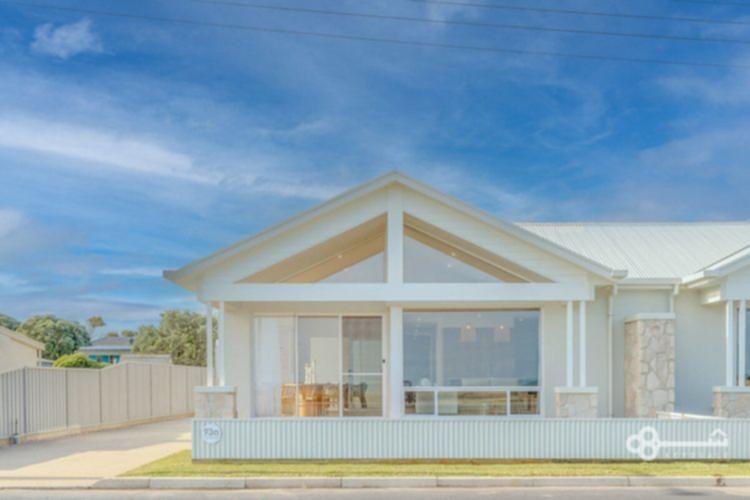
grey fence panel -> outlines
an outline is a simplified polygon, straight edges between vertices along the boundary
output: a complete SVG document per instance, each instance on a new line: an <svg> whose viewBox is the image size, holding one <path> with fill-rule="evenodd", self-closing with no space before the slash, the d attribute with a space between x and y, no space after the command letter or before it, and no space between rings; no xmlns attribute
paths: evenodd
<svg viewBox="0 0 750 500"><path fill-rule="evenodd" d="M70 369L65 371L67 378L67 394L68 402L67 406L69 426L89 426L101 423L102 406L101 401L101 371L88 369Z"/></svg>
<svg viewBox="0 0 750 500"><path fill-rule="evenodd" d="M189 378L187 400L187 412L194 412L194 398L193 391L194 387L205 385L206 375L206 369L201 367L189 367L188 372Z"/></svg>
<svg viewBox="0 0 750 500"><path fill-rule="evenodd" d="M25 433L25 402L24 379L24 371L21 369L0 374L0 385L2 392L2 405L0 405L0 437L7 437L16 434L21 434Z"/></svg>
<svg viewBox="0 0 750 500"><path fill-rule="evenodd" d="M26 434L52 430L67 428L67 415L66 378L65 371L52 368L24 368L26 381Z"/></svg>
<svg viewBox="0 0 750 500"><path fill-rule="evenodd" d="M203 384L205 374L205 368L166 365L144 364L127 362L98 370L88 369L24 368L0 374L0 439L6 439L10 436L60 430L75 427L94 427L100 424L123 424L129 421L140 421L173 415L182 415L192 411L192 395L194 386Z"/></svg>
<svg viewBox="0 0 750 500"><path fill-rule="evenodd" d="M120 423L128 420L128 390L127 369L125 365L116 365L100 370L101 386L101 403L102 423Z"/></svg>
<svg viewBox="0 0 750 500"><path fill-rule="evenodd" d="M151 401L152 417L159 417L166 416L171 414L171 388L170 365L158 365L154 364L150 366L151 372Z"/></svg>
<svg viewBox="0 0 750 500"><path fill-rule="evenodd" d="M187 413L188 411L186 393L187 377L188 367L182 366L171 366L171 409L174 414Z"/></svg>
<svg viewBox="0 0 750 500"><path fill-rule="evenodd" d="M150 365L145 364L123 363L122 366L126 368L128 384L127 390L128 398L128 420L139 420L151 418L151 376Z"/></svg>

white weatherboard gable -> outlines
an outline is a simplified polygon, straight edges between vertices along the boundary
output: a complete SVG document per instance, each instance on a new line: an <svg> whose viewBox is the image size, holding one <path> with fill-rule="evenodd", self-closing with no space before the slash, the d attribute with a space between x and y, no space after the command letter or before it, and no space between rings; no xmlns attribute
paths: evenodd
<svg viewBox="0 0 750 500"><path fill-rule="evenodd" d="M176 271L165 271L165 277L191 290L204 289L236 283L255 273L348 231L368 221L384 215L388 209L388 193L396 191L402 195L404 213L418 218L514 263L531 270L553 281L562 283L609 282L624 275L560 247L515 225L498 219L473 208L398 173L392 173L365 184L262 233Z"/></svg>

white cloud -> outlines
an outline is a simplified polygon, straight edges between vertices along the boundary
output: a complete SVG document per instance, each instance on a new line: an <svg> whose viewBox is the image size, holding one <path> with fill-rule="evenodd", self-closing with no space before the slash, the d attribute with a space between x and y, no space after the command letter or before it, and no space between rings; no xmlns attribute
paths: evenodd
<svg viewBox="0 0 750 500"><path fill-rule="evenodd" d="M192 158L185 154L173 151L150 140L109 131L102 131L70 123L52 123L27 117L0 117L0 147L15 149L60 156L81 161L77 168L89 169L104 166L129 172L177 178L202 183L215 183L219 180L214 176L200 171L194 167Z"/></svg>
<svg viewBox="0 0 750 500"><path fill-rule="evenodd" d="M142 277L162 277L162 269L154 267L131 267L129 268L110 268L99 271L100 274L104 275L119 276Z"/></svg>
<svg viewBox="0 0 750 500"><path fill-rule="evenodd" d="M14 231L22 226L25 220L24 215L19 211L11 209L0 209L0 241L4 240L11 235Z"/></svg>
<svg viewBox="0 0 750 500"><path fill-rule="evenodd" d="M743 105L750 104L750 52L746 52L742 56L734 58L731 62L738 67L719 77L687 75L665 77L658 80L658 83L672 95L689 98L699 98L711 104L724 105Z"/></svg>
<svg viewBox="0 0 750 500"><path fill-rule="evenodd" d="M747 159L750 155L750 147L747 141L750 125L746 123L738 123L728 127L714 128L709 131L696 132L674 139L656 147L643 150L638 157L638 163L644 168L643 172L647 174L660 172L666 174L671 180L675 176L693 176L693 178L704 178L719 177L723 179L744 182L750 181L750 171L747 167Z"/></svg>
<svg viewBox="0 0 750 500"><path fill-rule="evenodd" d="M14 289L18 287L22 287L28 283L26 281L12 274L8 273L4 273L0 272L0 289Z"/></svg>
<svg viewBox="0 0 750 500"><path fill-rule="evenodd" d="M64 60L81 53L100 53L104 50L100 37L91 31L91 20L84 18L77 22L57 27L50 23L43 24L37 27L34 34L34 39L31 45L31 49L39 53L52 55Z"/></svg>

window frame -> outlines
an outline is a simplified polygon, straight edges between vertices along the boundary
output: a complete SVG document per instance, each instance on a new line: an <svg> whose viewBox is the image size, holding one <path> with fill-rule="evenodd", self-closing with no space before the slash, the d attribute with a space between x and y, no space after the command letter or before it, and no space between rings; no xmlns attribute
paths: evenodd
<svg viewBox="0 0 750 500"><path fill-rule="evenodd" d="M266 313L253 315L253 340L258 331L258 320L264 318L292 318L293 326L292 341L293 345L292 362L294 367L293 376L293 382L295 389L294 415L281 415L266 417L251 417L263 419L281 419L285 420L294 419L302 420L319 419L327 419L334 420L347 418L360 419L387 419L387 404L386 369L384 364L386 344L386 314L369 312L357 313ZM299 347L298 343L299 325L299 319L304 317L323 318L337 318L337 326L338 357L339 371L338 396L338 415L304 416L299 416L300 380L298 365L299 361ZM343 370L343 321L344 317L349 318L380 318L381 373L361 372L345 374ZM380 375L381 379L381 415L377 416L343 415L343 385L345 375L368 376ZM251 361L251 402L253 414L255 410L255 363L253 354Z"/></svg>
<svg viewBox="0 0 750 500"><path fill-rule="evenodd" d="M404 309L404 318L402 326L405 344L406 331L405 324L405 314L410 313L478 313L501 312L507 313L520 312L537 312L538 323L537 332L537 384L532 386L447 386L443 385L423 386L403 386L400 400L403 408L403 417L409 419L447 419L453 418L464 419L498 419L543 418L544 413L543 368L543 328L544 314L542 308L526 308L460 309L418 309ZM439 410L439 393L490 392L505 393L506 401L506 415L440 415ZM433 414L406 413L406 394L411 392L434 393L433 408ZM512 392L535 392L537 396L537 413L531 414L511 414L511 396ZM404 346L403 359L406 364L405 345Z"/></svg>

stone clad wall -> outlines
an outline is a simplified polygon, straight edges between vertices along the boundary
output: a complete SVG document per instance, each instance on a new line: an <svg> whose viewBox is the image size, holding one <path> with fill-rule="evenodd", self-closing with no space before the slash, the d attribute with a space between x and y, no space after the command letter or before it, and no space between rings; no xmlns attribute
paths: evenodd
<svg viewBox="0 0 750 500"><path fill-rule="evenodd" d="M643 315L626 320L625 329L625 360L624 364L625 396L625 417L656 417L658 412L674 412L675 394L675 324L674 315L661 314L650 317Z"/></svg>
<svg viewBox="0 0 750 500"><path fill-rule="evenodd" d="M598 391L594 388L571 388L559 387L555 389L556 416L559 418L596 418L598 415Z"/></svg>
<svg viewBox="0 0 750 500"><path fill-rule="evenodd" d="M713 404L714 416L728 418L750 418L750 388L736 387L718 387L714 389L714 400Z"/></svg>

